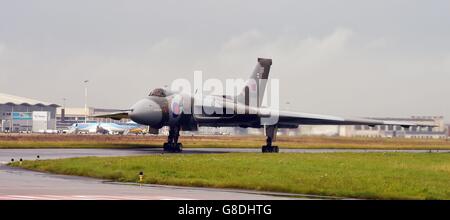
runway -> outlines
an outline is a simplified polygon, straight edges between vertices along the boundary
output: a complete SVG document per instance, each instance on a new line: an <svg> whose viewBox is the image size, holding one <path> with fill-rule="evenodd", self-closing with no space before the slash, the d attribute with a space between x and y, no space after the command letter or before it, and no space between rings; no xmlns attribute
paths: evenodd
<svg viewBox="0 0 450 220"><path fill-rule="evenodd" d="M132 184L115 183L93 178L78 177L52 174L30 171L16 168L12 168L5 165L13 158L17 161L21 158L24 160L36 160L39 154L39 159L50 159L93 156L118 156L137 155L158 154L162 153L162 149L149 148L147 149L0 149L0 200L18 199L21 200L89 200L93 199L108 200L200 200L206 199L223 200L258 200L291 199L293 195L289 194L275 193L268 193L253 191L222 189L152 185L145 185L141 186ZM199 148L197 149L186 149L184 153L218 153L241 152L259 152L259 149L212 148L204 149ZM303 149L282 149L281 152L313 153L340 152L391 152L391 150L348 150L326 149L317 150ZM427 153L431 151L426 150L397 150L394 152ZM326 197L317 197L310 195L301 195L305 198L328 198ZM450 150L433 150L432 152L450 152Z"/></svg>

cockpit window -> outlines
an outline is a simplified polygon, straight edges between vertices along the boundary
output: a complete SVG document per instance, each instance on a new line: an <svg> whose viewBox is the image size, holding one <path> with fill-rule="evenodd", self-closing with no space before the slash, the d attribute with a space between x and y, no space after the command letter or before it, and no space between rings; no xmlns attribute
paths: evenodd
<svg viewBox="0 0 450 220"><path fill-rule="evenodd" d="M149 95L150 96L162 97L166 97L167 96L167 92L163 89L162 88L159 88L152 90Z"/></svg>

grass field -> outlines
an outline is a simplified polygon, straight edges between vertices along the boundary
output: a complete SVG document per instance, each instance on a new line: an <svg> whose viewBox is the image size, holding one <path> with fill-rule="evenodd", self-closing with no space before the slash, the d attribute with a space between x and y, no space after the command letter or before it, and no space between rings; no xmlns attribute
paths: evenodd
<svg viewBox="0 0 450 220"><path fill-rule="evenodd" d="M420 153L416 154L400 153L343 153L297 154L284 153L276 154L245 154L233 153L231 154L187 155L180 154L101 158L94 157L39 161L26 161L20 166L28 169L64 174L94 177L127 182L138 182L138 172L143 171L145 183L209 187L248 189L258 190L346 197L380 199L450 199L450 153ZM17 162L12 166L19 166Z"/></svg>
<svg viewBox="0 0 450 220"><path fill-rule="evenodd" d="M122 136L88 135L0 135L0 148L131 148L154 147L161 147L166 140L165 136ZM279 137L275 144L281 148L330 149L435 149L450 149L450 142L446 140L403 139L403 138L388 139L378 138L354 138L332 137ZM265 142L265 136L182 136L180 140L183 144L185 148L201 148L205 147L226 148L260 148Z"/></svg>

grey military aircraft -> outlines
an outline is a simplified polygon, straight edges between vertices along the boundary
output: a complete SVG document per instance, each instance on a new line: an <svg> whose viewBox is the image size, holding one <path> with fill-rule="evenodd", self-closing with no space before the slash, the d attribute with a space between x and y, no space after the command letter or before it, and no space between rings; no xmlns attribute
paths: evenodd
<svg viewBox="0 0 450 220"><path fill-rule="evenodd" d="M378 125L395 125L407 128L411 126L430 126L412 123L396 121L385 121L368 118L344 118L333 116L312 114L286 111L280 111L267 108L261 106L262 98L264 95L268 78L272 63L272 59L258 58L256 67L239 95L233 97L227 96L209 96L208 98L214 100L207 103L196 100L196 96L171 91L167 89L158 88L151 91L149 95L136 103L129 109L114 113L105 115L98 115L94 117L110 118L118 120L126 118L143 125L147 125L153 130L157 130L165 126L169 126L169 133L167 142L162 145L165 152L182 152L182 144L179 142L180 130L191 131L196 131L199 126L220 127L233 127L237 126L247 128L265 128L266 143L262 148L262 152L279 152L278 146L274 146L272 142L276 140L277 129L282 128L297 128L301 125L366 125L372 127ZM267 123L262 119L276 115L276 122ZM254 102L252 97L256 97Z"/></svg>

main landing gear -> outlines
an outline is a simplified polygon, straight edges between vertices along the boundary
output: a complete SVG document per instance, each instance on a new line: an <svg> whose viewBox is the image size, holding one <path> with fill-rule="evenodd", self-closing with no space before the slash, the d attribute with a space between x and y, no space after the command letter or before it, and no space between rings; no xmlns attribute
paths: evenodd
<svg viewBox="0 0 450 220"><path fill-rule="evenodd" d="M178 153L182 152L183 145L180 143L178 143L180 128L179 126L171 126L169 129L168 142L164 143L163 148L165 152Z"/></svg>
<svg viewBox="0 0 450 220"><path fill-rule="evenodd" d="M279 150L278 146L273 146L272 143L276 138L277 128L276 126L266 126L265 129L266 137L267 137L266 141L266 145L262 146L262 152L265 153L278 153L279 151Z"/></svg>

